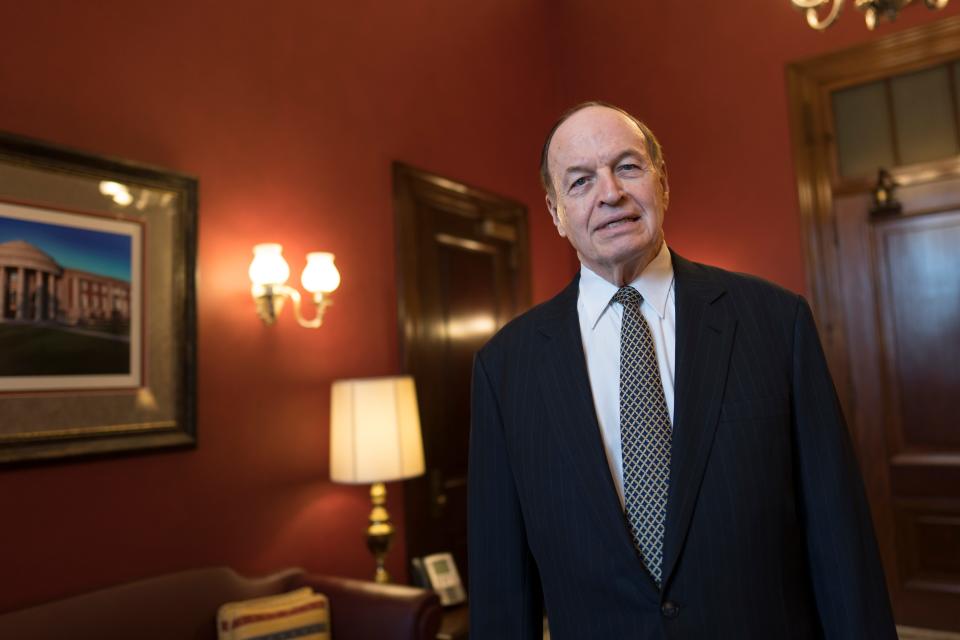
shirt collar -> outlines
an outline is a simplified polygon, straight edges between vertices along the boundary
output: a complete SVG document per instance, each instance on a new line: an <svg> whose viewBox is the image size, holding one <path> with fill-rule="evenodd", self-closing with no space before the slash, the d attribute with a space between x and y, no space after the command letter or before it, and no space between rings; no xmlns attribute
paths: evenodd
<svg viewBox="0 0 960 640"><path fill-rule="evenodd" d="M643 296L644 303L652 308L662 320L665 316L668 297L674 278L671 255L664 241L657 255L636 279L629 284ZM600 318L609 306L612 298L619 288L597 274L581 263L581 272L579 284L579 300L591 328L595 327Z"/></svg>

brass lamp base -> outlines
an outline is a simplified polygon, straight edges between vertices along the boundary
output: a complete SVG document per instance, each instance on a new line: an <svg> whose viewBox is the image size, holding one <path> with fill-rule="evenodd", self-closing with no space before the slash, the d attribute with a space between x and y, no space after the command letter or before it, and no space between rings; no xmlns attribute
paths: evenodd
<svg viewBox="0 0 960 640"><path fill-rule="evenodd" d="M371 486L370 495L373 506L369 516L369 525L367 531L367 546L375 558L376 566L374 581L378 583L390 583L390 577L384 565L386 556L391 546L394 529L389 520L389 515L385 507L386 499L386 489L384 483L375 483Z"/></svg>

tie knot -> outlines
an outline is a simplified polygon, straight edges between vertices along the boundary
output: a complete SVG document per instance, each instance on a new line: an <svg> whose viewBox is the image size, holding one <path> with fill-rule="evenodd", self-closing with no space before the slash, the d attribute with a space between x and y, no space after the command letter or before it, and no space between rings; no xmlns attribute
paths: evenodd
<svg viewBox="0 0 960 640"><path fill-rule="evenodd" d="M619 289L613 297L613 301L619 302L621 304L625 307L634 308L639 308L642 303L643 299L642 295L637 290L630 286L624 286Z"/></svg>

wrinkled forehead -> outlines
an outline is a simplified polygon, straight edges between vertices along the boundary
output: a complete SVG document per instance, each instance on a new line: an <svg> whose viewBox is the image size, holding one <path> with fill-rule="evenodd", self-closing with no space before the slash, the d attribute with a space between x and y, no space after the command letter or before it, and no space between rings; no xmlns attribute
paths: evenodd
<svg viewBox="0 0 960 640"><path fill-rule="evenodd" d="M551 174L555 178L569 166L588 161L595 161L606 156L615 156L631 150L649 161L644 134L638 125L626 115L616 110L600 106L591 106L576 112L560 125L555 132L548 151L548 163Z"/></svg>

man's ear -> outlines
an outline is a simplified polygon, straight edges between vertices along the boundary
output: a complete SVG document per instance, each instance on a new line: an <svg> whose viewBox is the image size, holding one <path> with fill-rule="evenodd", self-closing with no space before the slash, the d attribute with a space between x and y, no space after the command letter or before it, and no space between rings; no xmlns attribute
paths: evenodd
<svg viewBox="0 0 960 640"><path fill-rule="evenodd" d="M558 212L557 204L553 199L549 193L545 195L545 200L546 206L558 231L558 232L561 237L565 237L566 235L561 222Z"/></svg>
<svg viewBox="0 0 960 640"><path fill-rule="evenodd" d="M669 207L669 186L667 172L665 164L663 164L658 172L659 174L660 185L663 195L663 201L664 211Z"/></svg>

